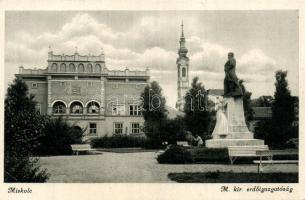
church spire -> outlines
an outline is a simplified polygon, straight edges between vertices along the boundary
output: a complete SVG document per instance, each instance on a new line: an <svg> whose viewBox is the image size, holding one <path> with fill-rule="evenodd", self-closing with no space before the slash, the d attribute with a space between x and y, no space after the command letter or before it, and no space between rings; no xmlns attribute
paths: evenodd
<svg viewBox="0 0 305 200"><path fill-rule="evenodd" d="M184 38L184 33L183 28L184 24L183 26L183 22L182 20L181 29L181 38Z"/></svg>
<svg viewBox="0 0 305 200"><path fill-rule="evenodd" d="M180 43L180 47L178 52L179 56L184 57L186 57L186 55L188 51L188 50L185 46L185 41L186 43L184 33L184 28L183 30L184 26L183 22L182 20L181 27L181 35L179 43Z"/></svg>

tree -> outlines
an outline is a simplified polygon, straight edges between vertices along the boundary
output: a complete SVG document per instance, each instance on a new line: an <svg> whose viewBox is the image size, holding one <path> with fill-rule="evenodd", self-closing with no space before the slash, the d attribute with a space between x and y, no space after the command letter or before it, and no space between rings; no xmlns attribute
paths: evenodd
<svg viewBox="0 0 305 200"><path fill-rule="evenodd" d="M292 123L294 119L294 101L288 88L288 83L286 79L287 75L287 71L281 71L281 70L276 72L275 79L276 77L276 82L275 84L276 88L274 96L274 100L272 106L272 120L273 128L274 130L272 135L270 135L270 139L274 145L279 147L283 146L286 142L288 140L292 137L291 136Z"/></svg>
<svg viewBox="0 0 305 200"><path fill-rule="evenodd" d="M184 118L180 116L175 117L177 118L172 119L168 119L164 121L162 129L162 140L164 141L168 141L169 144L177 144L177 141L185 140L185 134L186 132L185 127Z"/></svg>
<svg viewBox="0 0 305 200"><path fill-rule="evenodd" d="M294 107L296 102L296 100L292 97L288 88L288 83L286 79L287 75L287 71L280 71L282 70L276 72L275 76L276 80L275 85L274 101L272 103L272 116L271 120L259 122L257 128L255 129L256 137L264 139L267 144L273 147L278 148L283 148L288 140L294 137L298 137L298 128L293 126L293 122L295 119L295 111Z"/></svg>
<svg viewBox="0 0 305 200"><path fill-rule="evenodd" d="M206 100L206 91L204 87L201 82L198 81L198 77L194 77L190 90L186 93L185 98L185 104L184 109L185 115L184 120L185 118L186 129L190 131L194 134L198 134L199 135L204 139L208 138L209 125L211 120L210 114L205 104Z"/></svg>
<svg viewBox="0 0 305 200"><path fill-rule="evenodd" d="M143 116L145 121L144 126L145 133L152 143L152 145L156 148L160 147L162 143L162 127L164 127L164 124L167 118L167 111L165 106L166 102L166 101L162 94L162 89L157 82L153 81L153 82L146 86L141 96L143 103Z"/></svg>
<svg viewBox="0 0 305 200"><path fill-rule="evenodd" d="M251 105L251 97L252 93L246 90L246 89L243 83L245 81L241 80L240 79L240 84L242 89L243 95L243 103L245 119L248 127L249 127L249 121L253 119L253 112L254 112Z"/></svg>
<svg viewBox="0 0 305 200"><path fill-rule="evenodd" d="M283 71L279 70L281 71L277 71L275 76L276 78L276 82L275 84L276 88L274 96L274 101L272 107L272 118L275 124L276 124L284 128L289 127L287 128L291 127L292 123L294 119L294 101L288 88L288 83L286 79L287 75L287 71Z"/></svg>
<svg viewBox="0 0 305 200"><path fill-rule="evenodd" d="M42 182L46 181L49 175L47 174L46 170L41 170L38 164L38 159L31 158L32 153L39 144L39 138L42 136L45 129L45 117L38 114L35 109L36 103L33 99L35 97L28 93L28 87L20 78L16 78L13 83L8 89L5 100L5 133L4 140L5 152L4 171L5 169L4 180L7 182Z"/></svg>

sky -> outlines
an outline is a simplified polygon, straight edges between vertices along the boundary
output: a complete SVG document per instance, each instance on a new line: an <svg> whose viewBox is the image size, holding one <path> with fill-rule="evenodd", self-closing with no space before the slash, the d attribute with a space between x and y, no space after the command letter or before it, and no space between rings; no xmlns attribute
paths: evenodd
<svg viewBox="0 0 305 200"><path fill-rule="evenodd" d="M86 54L97 55L103 50L105 54L106 66L109 70L118 69L144 70L149 67L151 75L150 80L159 82L161 86L168 105L174 108L177 100L177 71L176 60L178 56L179 40L181 33L181 21L184 25L184 33L188 50L190 77L190 82L196 75L207 89L223 89L224 65L227 59L227 53L233 50L237 63L236 68L237 76L243 80L248 91L252 92L252 99L264 95L273 95L275 88L274 84L275 80L274 75L277 70L287 70L289 87L293 95L298 95L299 46L298 12L293 10L272 11L87 11L5 11L5 85L7 86L11 83L20 66L27 68L47 68L47 54L50 45L55 54L74 54L76 49L82 55Z"/></svg>

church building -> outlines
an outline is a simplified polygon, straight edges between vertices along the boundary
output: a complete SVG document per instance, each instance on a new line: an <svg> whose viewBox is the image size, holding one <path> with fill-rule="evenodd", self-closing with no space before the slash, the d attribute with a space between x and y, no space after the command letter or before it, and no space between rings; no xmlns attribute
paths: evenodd
<svg viewBox="0 0 305 200"><path fill-rule="evenodd" d="M74 126L85 131L85 138L117 134L129 134L140 135L144 133L142 129L144 121L141 110L141 100L140 96L143 91L145 86L149 83L149 69L141 71L132 71L127 68L123 70L111 70L106 67L105 58L103 51L98 56L86 55L81 55L77 52L73 55L55 55L51 49L48 53L47 67L44 69L26 69L21 66L19 72L16 76L24 80L28 86L30 93L35 95L35 100L37 103L37 110L42 114L50 115L53 118L58 117L62 117Z"/></svg>
<svg viewBox="0 0 305 200"><path fill-rule="evenodd" d="M187 92L189 89L189 59L187 56L188 50L185 45L186 41L184 35L183 28L183 24L182 22L181 28L180 47L178 51L178 57L176 62L177 66L177 70L178 74L177 79L177 85L178 97L176 105L177 110L180 111L184 111L184 107L185 101L184 97Z"/></svg>

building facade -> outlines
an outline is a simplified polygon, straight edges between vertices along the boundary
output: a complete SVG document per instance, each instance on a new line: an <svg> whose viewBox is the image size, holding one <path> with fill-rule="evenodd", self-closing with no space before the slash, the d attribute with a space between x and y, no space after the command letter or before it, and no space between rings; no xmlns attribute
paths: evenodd
<svg viewBox="0 0 305 200"><path fill-rule="evenodd" d="M188 50L185 45L186 41L184 35L183 28L183 24L180 26L182 27L180 41L180 47L178 51L178 57L176 62L177 66L177 76L178 74L177 81L177 85L178 97L176 105L176 108L180 111L184 111L185 98L184 100L184 98L189 88L189 59L187 56Z"/></svg>
<svg viewBox="0 0 305 200"><path fill-rule="evenodd" d="M61 116L74 126L83 130L86 138L108 135L119 134L130 134L139 135L143 133L142 128L144 121L141 110L141 97L140 95L149 81L149 69L142 71L133 71L127 69L121 71L115 70L109 70L106 66L104 52L97 56L85 55L79 55L77 52L73 55L54 55L52 51L49 51L47 61L48 65L46 69L26 69L21 66L19 72L16 76L22 78L28 86L30 93L35 95L35 99L37 102L37 108L40 113L51 116L52 118Z"/></svg>

